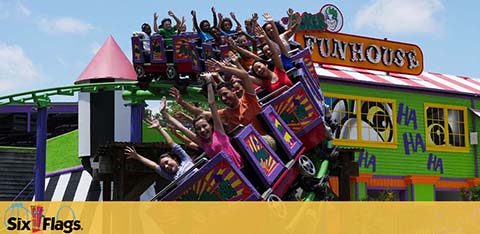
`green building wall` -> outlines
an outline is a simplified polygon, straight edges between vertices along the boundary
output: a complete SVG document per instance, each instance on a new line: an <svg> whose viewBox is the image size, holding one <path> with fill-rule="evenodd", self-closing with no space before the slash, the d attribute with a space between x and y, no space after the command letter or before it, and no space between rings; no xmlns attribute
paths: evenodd
<svg viewBox="0 0 480 234"><path fill-rule="evenodd" d="M426 94L413 90L399 90L386 89L381 87L375 88L360 87L348 84L343 85L326 83L320 83L325 97L330 97L352 99L359 98L363 100L387 99L394 102L391 119L396 133L394 132L395 143L383 145L372 145L367 142L362 142L351 140L347 142L335 140L333 144L351 146L356 146L364 148L364 152L356 153L355 160L359 163L360 173L367 173L376 176L397 177L413 175L426 176L437 176L441 178L458 179L477 178L475 164L475 153L477 145L470 145L470 132L474 131L473 126L480 127L480 123L477 117L473 118L469 109L472 105L472 99L467 96L443 96L437 93ZM459 151L454 149L437 150L427 146L425 114L425 103L432 104L438 107L451 107L464 109L465 119L468 128L464 131L466 136L466 147ZM433 184L414 184L413 189L414 195L411 197L411 188L405 187L409 199L426 201L435 199L435 188ZM367 186L360 182L358 186L352 186L352 198L359 201L366 196ZM480 100L475 100L475 107L480 109ZM411 138L413 143L407 144ZM355 188L362 190L355 192ZM397 118L402 113L401 118ZM408 114L406 111L408 106Z"/></svg>

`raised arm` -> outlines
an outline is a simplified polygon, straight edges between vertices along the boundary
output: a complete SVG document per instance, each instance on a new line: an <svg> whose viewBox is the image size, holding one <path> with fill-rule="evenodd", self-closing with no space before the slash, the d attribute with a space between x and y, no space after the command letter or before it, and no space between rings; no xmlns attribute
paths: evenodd
<svg viewBox="0 0 480 234"><path fill-rule="evenodd" d="M170 124L168 126L170 132L181 141L185 144L185 146L189 148L197 151L199 150L199 146L195 143L192 141L187 137L182 134L178 133L176 127Z"/></svg>
<svg viewBox="0 0 480 234"><path fill-rule="evenodd" d="M225 64L215 60L210 59L205 62L210 71L225 72L231 73L239 78L243 81L244 88L246 93L255 95L255 89L254 89L252 81L249 75L245 70L233 67L228 66Z"/></svg>
<svg viewBox="0 0 480 234"><path fill-rule="evenodd" d="M258 50L257 46L257 42L256 38L253 37L247 33L243 31L241 31L241 34L245 35L247 38L252 44L252 51L256 51Z"/></svg>
<svg viewBox="0 0 480 234"><path fill-rule="evenodd" d="M287 29L290 29L292 27L293 23L292 20L293 22L293 16L294 12L292 8L290 8L287 10L288 20Z"/></svg>
<svg viewBox="0 0 480 234"><path fill-rule="evenodd" d="M281 39L279 34L278 29L272 16L270 13L264 13L264 15L263 15L266 20L272 27L273 31L272 40L276 43L277 43L280 48L281 53L287 56L289 55L288 53L289 49L285 46Z"/></svg>
<svg viewBox="0 0 480 234"><path fill-rule="evenodd" d="M168 13L168 15L172 17L176 22L175 28L176 26L177 30L178 28L181 24L181 20L176 16L172 10L169 10Z"/></svg>
<svg viewBox="0 0 480 234"><path fill-rule="evenodd" d="M193 24L194 29L198 32L196 33L200 33L202 32L199 27L198 24L196 15L196 11L194 10L191 11L191 12Z"/></svg>
<svg viewBox="0 0 480 234"><path fill-rule="evenodd" d="M157 19L158 21L158 15L156 11L154 14L153 26L154 30L156 33L160 33L159 29L158 28Z"/></svg>
<svg viewBox="0 0 480 234"><path fill-rule="evenodd" d="M249 58L253 58L256 60L260 60L261 58L257 55L248 50L238 46L235 41L231 38L229 37L227 40L228 43L230 47L236 50L242 57ZM255 45L254 49L256 49L256 43L255 41Z"/></svg>
<svg viewBox="0 0 480 234"><path fill-rule="evenodd" d="M210 73L205 73L207 74L202 74L203 78L204 78L207 85L208 95L208 102L212 115L212 119L214 124L214 128L216 132L220 133L222 135L226 135L222 122L218 113L218 112L215 100L215 95L213 89L212 78L212 74Z"/></svg>
<svg viewBox="0 0 480 234"><path fill-rule="evenodd" d="M240 65L239 57L236 55L237 54L231 51L229 51L228 54L229 58L230 56L231 62L232 64L236 66L236 67L240 69L245 70L241 64Z"/></svg>
<svg viewBox="0 0 480 234"><path fill-rule="evenodd" d="M254 12L252 15L251 26L251 28L254 32L256 25L257 27L258 15L258 14Z"/></svg>
<svg viewBox="0 0 480 234"><path fill-rule="evenodd" d="M164 138L169 146L172 147L175 143L168 133L162 128L158 119L147 119L146 121L150 124L149 127L149 128L153 129L153 128L158 130ZM162 112L165 110L166 104L166 99L167 98L163 97L160 102L160 112Z"/></svg>
<svg viewBox="0 0 480 234"><path fill-rule="evenodd" d="M218 23L216 12L215 7L212 7L211 9L213 16L213 23L212 27L217 27Z"/></svg>
<svg viewBox="0 0 480 234"><path fill-rule="evenodd" d="M176 102L181 106L187 110L189 112L195 116L199 115L200 114L206 114L206 112L202 109L193 105L193 104L184 101L179 90L174 87L171 87L169 90L170 95L175 98Z"/></svg>
<svg viewBox="0 0 480 234"><path fill-rule="evenodd" d="M168 133L162 128L158 119L146 119L146 121L149 125L148 128L153 129L157 129L161 134L164 138L169 146L172 147L175 143Z"/></svg>
<svg viewBox="0 0 480 234"><path fill-rule="evenodd" d="M184 16L182 16L181 22L179 26L177 28L177 33L187 32L186 31L186 25L185 23L186 21Z"/></svg>
<svg viewBox="0 0 480 234"><path fill-rule="evenodd" d="M187 128L180 122L169 114L168 113L164 108L162 111L161 109L161 113L166 120L173 125L194 142L198 145L199 145L199 141L197 138L196 134L191 131Z"/></svg>
<svg viewBox="0 0 480 234"><path fill-rule="evenodd" d="M185 114L185 113L178 111L175 113L175 117L180 120L185 122L189 122L189 123L193 122L193 117L190 116Z"/></svg>
<svg viewBox="0 0 480 234"><path fill-rule="evenodd" d="M233 13L235 12L230 12L230 14L231 18L235 21L236 25L236 31L238 32L242 32L242 28L241 24L236 17L237 16Z"/></svg>
<svg viewBox="0 0 480 234"><path fill-rule="evenodd" d="M132 146L126 146L126 147L123 154L127 156L127 159L131 159L131 158L139 161L146 166L154 170L155 170L159 167L161 167L158 164L149 159L144 157L136 152L135 148Z"/></svg>
<svg viewBox="0 0 480 234"><path fill-rule="evenodd" d="M277 49L275 49L276 43L269 39L265 32L261 27L257 25L257 26L255 29L257 36L257 37L265 39L272 53L272 59L274 62L275 67L280 70L285 71L282 60L281 61L280 55Z"/></svg>
<svg viewBox="0 0 480 234"><path fill-rule="evenodd" d="M297 13L295 14L294 15L295 19L295 23L290 27L283 33L280 36L283 40L288 41L293 35L301 24L302 20L301 14Z"/></svg>
<svg viewBox="0 0 480 234"><path fill-rule="evenodd" d="M218 20L220 23L216 25L216 27L221 33L222 31L221 26L223 18L223 16L220 12L216 15L218 15Z"/></svg>

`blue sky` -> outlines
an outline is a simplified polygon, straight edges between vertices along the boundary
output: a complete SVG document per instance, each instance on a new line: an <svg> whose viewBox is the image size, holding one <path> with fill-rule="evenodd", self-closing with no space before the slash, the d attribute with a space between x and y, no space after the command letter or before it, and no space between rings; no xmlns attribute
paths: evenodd
<svg viewBox="0 0 480 234"><path fill-rule="evenodd" d="M138 1L88 0L76 1L54 0L31 1L23 0L0 0L0 96L25 91L73 84L80 74L109 35L113 36L129 59L131 58L130 45L130 36L133 31L137 31L143 22L153 23L153 12L159 12L160 19L167 16L167 12L170 8L179 16L186 16L189 30L191 30L191 10L196 8L198 19L212 19L210 7L215 6L217 10L227 16L230 11L234 11L241 22L253 12L263 13L269 11L276 20L286 15L286 10L290 7L299 12L317 13L324 4L331 3L340 8L344 17L343 33L365 36L415 44L421 48L424 54L425 71L480 78L480 47L478 41L480 29L475 23L479 5L478 1L462 1L460 5L457 1L433 0L377 0L355 1L253 1L249 0L235 1L201 1L187 0L165 1Z"/></svg>

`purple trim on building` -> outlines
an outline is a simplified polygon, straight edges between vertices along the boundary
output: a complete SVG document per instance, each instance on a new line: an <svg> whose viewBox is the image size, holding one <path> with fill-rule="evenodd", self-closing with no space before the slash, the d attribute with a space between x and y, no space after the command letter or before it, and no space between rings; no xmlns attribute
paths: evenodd
<svg viewBox="0 0 480 234"><path fill-rule="evenodd" d="M66 168L59 170L47 173L45 177L53 177L58 176L64 174L72 173L75 172L82 171L84 170L83 166L76 166L74 167Z"/></svg>
<svg viewBox="0 0 480 234"><path fill-rule="evenodd" d="M401 190L399 193L400 199L402 201L408 201L408 197L407 195L408 193L406 189L405 190Z"/></svg>
<svg viewBox="0 0 480 234"><path fill-rule="evenodd" d="M415 201L414 186L414 184L410 184L409 187L410 185L410 189L411 195L410 193L411 197L410 195L411 201Z"/></svg>
<svg viewBox="0 0 480 234"><path fill-rule="evenodd" d="M365 81L354 80L350 80L342 78L336 78L324 76L320 76L319 78L321 82L332 84L347 85L358 87L367 88L377 89L381 86L383 90L389 90L401 92L406 92L422 94L434 95L438 96L451 97L459 98L460 97L467 98L477 95L475 94L463 93L451 91L435 89L415 87L407 87L399 86L392 84L393 85L387 84L381 84L373 82Z"/></svg>
<svg viewBox="0 0 480 234"><path fill-rule="evenodd" d="M441 177L440 180L443 181L459 181L464 182L467 180L464 178L449 178Z"/></svg>
<svg viewBox="0 0 480 234"><path fill-rule="evenodd" d="M479 177L479 168L478 170L479 165L478 154L478 145L473 145L474 159L474 169L475 177ZM472 114L472 132L476 132L476 124L475 119L476 119L475 115ZM475 101L473 97L471 97L471 108L474 109L475 109Z"/></svg>
<svg viewBox="0 0 480 234"><path fill-rule="evenodd" d="M47 129L47 116L48 116L46 107L42 107L37 109L37 123L36 146L36 155L35 174L34 179L35 177L35 184L34 188L35 194L35 201L44 201L45 185L45 178L46 156Z"/></svg>
<svg viewBox="0 0 480 234"><path fill-rule="evenodd" d="M36 109L36 104L27 103L29 104L17 105L9 105L0 107L0 113L34 113L36 112L35 107ZM48 113L77 113L78 111L78 104L76 103L51 103L53 104L49 104L48 111Z"/></svg>
<svg viewBox="0 0 480 234"><path fill-rule="evenodd" d="M142 102L141 104L132 104L131 107L131 132L130 141L136 143L140 143L142 140L142 110L144 106Z"/></svg>
<svg viewBox="0 0 480 234"><path fill-rule="evenodd" d="M27 104L25 105L9 105L0 107L0 113L25 113L36 112L34 109L36 106L32 104Z"/></svg>
<svg viewBox="0 0 480 234"><path fill-rule="evenodd" d="M31 114L29 111L27 114L27 132L29 132L30 134L31 130Z"/></svg>

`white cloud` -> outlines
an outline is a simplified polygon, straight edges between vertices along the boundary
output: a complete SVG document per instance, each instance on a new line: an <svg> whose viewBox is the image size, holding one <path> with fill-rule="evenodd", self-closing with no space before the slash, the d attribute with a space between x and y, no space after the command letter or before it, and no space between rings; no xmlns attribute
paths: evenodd
<svg viewBox="0 0 480 234"><path fill-rule="evenodd" d="M440 31L441 27L438 19L435 18L435 13L442 11L444 7L440 0L373 0L363 8L355 15L354 23L355 29L365 28L369 28L388 33L402 34L413 33L428 33Z"/></svg>
<svg viewBox="0 0 480 234"><path fill-rule="evenodd" d="M47 32L52 33L57 33L61 32L66 33L83 33L88 31L94 29L94 26L90 24L74 18L68 17L62 17L60 18L54 18L56 19L50 18L51 19L44 18L40 19L37 24L40 29Z"/></svg>
<svg viewBox="0 0 480 234"><path fill-rule="evenodd" d="M91 53L95 55L101 47L101 44L98 42L96 41L91 44L90 45L90 51L93 52Z"/></svg>
<svg viewBox="0 0 480 234"><path fill-rule="evenodd" d="M2 61L0 64L0 90L1 96L10 94L19 90L24 90L27 88L31 88L36 83L38 84L44 80L44 76L40 73L33 63L30 58L26 55L21 47L17 45L9 45L4 43L0 41L0 61Z"/></svg>

